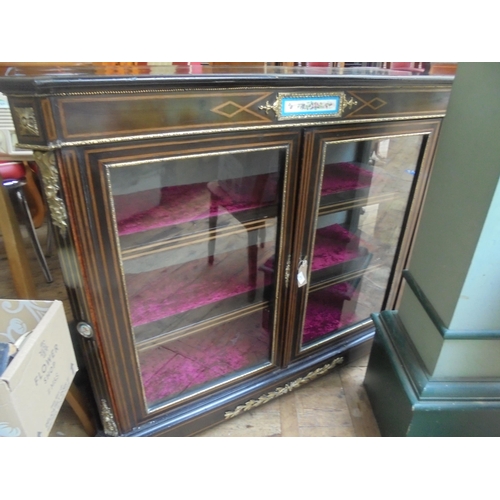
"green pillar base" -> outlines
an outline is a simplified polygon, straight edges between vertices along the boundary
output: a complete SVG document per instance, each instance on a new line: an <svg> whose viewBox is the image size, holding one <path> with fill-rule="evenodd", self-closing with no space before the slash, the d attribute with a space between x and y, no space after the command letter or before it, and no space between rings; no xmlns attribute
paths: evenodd
<svg viewBox="0 0 500 500"><path fill-rule="evenodd" d="M376 332L364 383L376 419L382 436L387 437L420 436L452 437L469 436L485 437L490 436L500 436L500 380L433 380L427 372L414 347L396 311L385 311L372 316L376 327Z"/></svg>

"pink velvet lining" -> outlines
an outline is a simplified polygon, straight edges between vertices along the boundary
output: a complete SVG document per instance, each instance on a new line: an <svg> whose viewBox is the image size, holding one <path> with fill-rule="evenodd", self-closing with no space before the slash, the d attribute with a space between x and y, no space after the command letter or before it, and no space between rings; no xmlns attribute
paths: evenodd
<svg viewBox="0 0 500 500"><path fill-rule="evenodd" d="M141 372L147 400L149 404L182 394L190 390L262 363L269 360L270 344L270 335L262 326L262 311L261 311L207 330L168 342L162 345L139 353Z"/></svg>
<svg viewBox="0 0 500 500"><path fill-rule="evenodd" d="M216 255L214 264L209 266L207 258L194 260L180 265L167 267L158 270L136 274L126 275L126 279L131 313L132 325L138 326L224 300L253 290L264 286L263 273L257 273L256 284L251 283L248 259L247 248L235 251ZM268 244L268 248L258 250L257 262L263 263L272 251L272 245Z"/></svg>
<svg viewBox="0 0 500 500"><path fill-rule="evenodd" d="M115 211L117 215L118 232L120 236L184 223L197 220L206 219L210 216L211 196L207 183L165 187L161 188L161 199L159 205L151 209L126 218L120 218L120 211L118 207L122 204L127 203L126 199L115 197ZM217 209L219 214L228 213L236 213L272 204L257 200L233 201L224 191L218 190L221 195ZM147 192L130 195L123 195L129 197L129 202L133 203L133 198L139 196L147 196Z"/></svg>
<svg viewBox="0 0 500 500"><path fill-rule="evenodd" d="M366 245L362 240L338 224L336 224L317 230L311 269L315 271L327 268L353 259L359 256L360 252L359 248L361 244ZM261 267L266 275L266 284L270 284L273 282L274 270L274 255Z"/></svg>
<svg viewBox="0 0 500 500"><path fill-rule="evenodd" d="M355 291L353 286L348 282L343 282L316 292L311 293L308 298L307 308L302 340L304 344L333 332L354 322L355 322L355 314L351 312L343 312L345 302L353 299Z"/></svg>
<svg viewBox="0 0 500 500"><path fill-rule="evenodd" d="M123 195L114 196L115 210L119 235L125 235L185 223L191 221L204 219L210 216L211 193L207 182L194 184L162 187L160 200L158 206L129 216L131 206L141 207L143 198L152 197L157 193L158 189ZM220 213L236 213L276 203L278 185L276 174L267 174L258 176L222 181L218 184L224 187L226 182L234 192L231 196L222 189L216 191L219 197L218 206ZM321 193L324 195L357 189L369 186L372 180L373 173L354 164L346 162L326 165L325 168Z"/></svg>
<svg viewBox="0 0 500 500"><path fill-rule="evenodd" d="M338 224L334 224L317 230L316 235L312 265L312 271L326 268L337 264L351 260L359 255L359 249L360 239Z"/></svg>
<svg viewBox="0 0 500 500"><path fill-rule="evenodd" d="M373 178L373 173L352 163L344 162L325 165L321 192L322 196L330 194L364 188L370 186Z"/></svg>

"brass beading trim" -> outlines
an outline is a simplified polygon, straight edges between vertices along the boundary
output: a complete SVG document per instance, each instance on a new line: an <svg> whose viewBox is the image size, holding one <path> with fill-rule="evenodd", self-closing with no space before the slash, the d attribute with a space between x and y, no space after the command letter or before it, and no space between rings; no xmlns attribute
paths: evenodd
<svg viewBox="0 0 500 500"><path fill-rule="evenodd" d="M124 95L179 92L186 93L186 87L143 89L114 90L79 91L67 92L39 93L35 94L37 98L50 97L82 96L103 95ZM420 85L394 89L394 82L389 82L385 85L378 85L375 89L396 92L450 92L451 88L452 82L445 81L441 84L428 84L419 89ZM322 89L336 91L345 90L349 91L356 90L372 90L369 81L363 84L352 84L346 85L339 79L335 82L331 81L338 75L330 75L330 83L314 85L314 89ZM215 87L208 86L204 87L189 87L188 91L218 91L263 90L273 88L279 89L281 87L269 87L264 80L261 85L257 86ZM312 85L300 84L290 86L296 89L310 90ZM8 93L9 97L25 98L27 93ZM282 88L287 88L288 81L284 78ZM341 77L356 78L356 75L345 75ZM155 82L144 82L152 86ZM193 83L192 79L186 83ZM415 77L410 77L417 81Z"/></svg>
<svg viewBox="0 0 500 500"><path fill-rule="evenodd" d="M59 141L43 146L26 143L17 143L15 147L23 149L50 151L67 147L89 146L94 145L160 139L174 137L190 136L208 134L212 134L228 132L238 132L275 129L340 125L350 124L373 123L431 119L444 118L445 112L441 113L426 115L393 116L384 118L379 118L373 117L361 119L343 119L332 121L315 121L291 123L283 123L253 126L229 127L194 130L132 135L101 139L74 141Z"/></svg>

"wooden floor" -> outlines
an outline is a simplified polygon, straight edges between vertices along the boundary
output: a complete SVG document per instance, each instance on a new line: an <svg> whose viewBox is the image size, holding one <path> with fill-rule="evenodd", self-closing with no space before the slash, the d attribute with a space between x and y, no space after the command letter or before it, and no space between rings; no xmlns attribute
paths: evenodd
<svg viewBox="0 0 500 500"><path fill-rule="evenodd" d="M369 357L364 357L345 366L340 366L329 373L288 394L198 434L201 437L302 437L326 436L335 437L380 437L379 431L362 384ZM29 242L26 238L26 247L39 299L63 301L68 318L72 317L62 279L62 275L55 253L47 260L55 281L50 284L46 283ZM54 437L82 437L87 436L72 409L65 401L57 418L50 435ZM0 298L16 298L3 243L0 236ZM45 243L45 226L38 230L41 241Z"/></svg>

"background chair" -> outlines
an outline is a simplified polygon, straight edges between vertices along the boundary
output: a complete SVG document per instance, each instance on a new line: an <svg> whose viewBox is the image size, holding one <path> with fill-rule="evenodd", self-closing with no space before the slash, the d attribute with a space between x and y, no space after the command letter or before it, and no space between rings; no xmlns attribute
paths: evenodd
<svg viewBox="0 0 500 500"><path fill-rule="evenodd" d="M36 230L43 222L46 211L42 196L35 183L32 172L29 166L25 166L22 162L0 162L0 176L3 185L7 191L11 200L15 212L19 222L25 225L30 239L43 272L45 278L50 284L53 280L37 235ZM50 222L48 224L48 246L51 246L51 229ZM27 193L31 202L31 208L28 202Z"/></svg>

